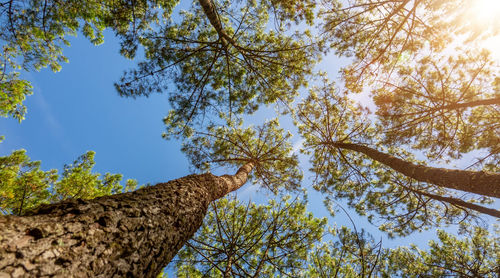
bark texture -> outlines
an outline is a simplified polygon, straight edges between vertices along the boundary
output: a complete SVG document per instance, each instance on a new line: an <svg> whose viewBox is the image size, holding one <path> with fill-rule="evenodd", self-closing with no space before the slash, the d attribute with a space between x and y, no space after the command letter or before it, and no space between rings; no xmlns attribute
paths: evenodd
<svg viewBox="0 0 500 278"><path fill-rule="evenodd" d="M351 150L362 153L379 162L401 173L418 181L434 184L442 187L459 190L490 197L500 198L500 173L491 173L480 171L475 171L457 170L442 168L429 167L421 165L417 165L363 145L348 143L333 142L327 144L334 147Z"/></svg>
<svg viewBox="0 0 500 278"><path fill-rule="evenodd" d="M0 216L0 277L155 277L170 261L184 244L201 226L210 202L217 199L238 188L246 182L248 172L252 170L253 164L249 163L241 168L235 176L227 175L220 177L211 174L193 175L148 187L133 192L97 198L92 200L70 200L55 204L42 206L36 211L26 216Z"/></svg>

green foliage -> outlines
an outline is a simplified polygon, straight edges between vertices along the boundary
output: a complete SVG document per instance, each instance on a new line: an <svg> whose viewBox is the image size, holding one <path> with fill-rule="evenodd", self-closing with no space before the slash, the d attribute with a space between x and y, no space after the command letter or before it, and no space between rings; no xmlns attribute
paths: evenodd
<svg viewBox="0 0 500 278"><path fill-rule="evenodd" d="M331 234L336 238L318 245L310 252L309 259L309 266L307 273L304 277L377 277L381 274L386 263L385 257L389 251L382 248L382 242L375 242L372 236L367 233L363 230L361 232L353 231L344 226L330 230ZM382 275L381 277L390 277Z"/></svg>
<svg viewBox="0 0 500 278"><path fill-rule="evenodd" d="M177 1L157 1L139 0L130 2L124 1L101 0L97 1L80 1L32 0L26 1L11 0L0 3L0 22L4 28L0 35L1 54L0 63L0 115L4 117L11 116L21 121L24 117L26 109L22 103L26 96L32 93L29 81L17 79L20 71L39 70L48 66L54 72L61 70L61 63L69 61L62 53L63 46L69 46L68 36L76 35L79 30L95 45L103 43L103 30L107 27L111 28L122 40L122 53L128 57L132 57L143 31L151 28L152 24L159 21L160 9L162 17L168 18Z"/></svg>
<svg viewBox="0 0 500 278"><path fill-rule="evenodd" d="M162 272L155 278L168 278L168 274L164 272Z"/></svg>
<svg viewBox="0 0 500 278"><path fill-rule="evenodd" d="M459 196L454 192L429 184L416 182L358 152L339 147L339 143L353 143L380 151L416 164L427 165L431 162L448 163L466 155L480 157L467 166L483 171L497 172L499 163L499 125L498 64L483 47L482 41L498 34L498 21L472 14L477 1L386 1L354 0L350 1L328 1L321 12L325 21L323 27L330 40L330 48L339 55L352 57L352 63L342 69L345 92L323 87L319 96L314 89L303 103L299 105L297 115L300 133L305 139L305 153L311 154L312 170L316 175L315 188L327 194L326 203L332 207L336 198L343 198L362 215L368 214L371 222L376 214L386 221L380 227L393 235L400 235L442 224L459 222L463 218L470 220L470 211L452 200L489 204L492 200L482 197ZM351 93L365 92L368 84L377 110L377 120L349 99ZM430 161L416 161L422 151ZM364 96L362 102L368 101L368 96Z"/></svg>
<svg viewBox="0 0 500 278"><path fill-rule="evenodd" d="M452 197L459 193L430 184L415 181L405 176L360 152L339 147L337 143L355 143L361 145L371 145L386 153L417 164L424 163L416 160L415 156L401 148L393 146L388 147L377 142L378 135L376 126L371 123L362 107L356 107L354 102L346 96L338 93L333 84L326 83L321 87L312 89L307 99L300 103L297 110L297 123L300 133L304 138L304 152L311 155L311 171L316 175L314 188L326 194L325 203L333 212L339 198L347 199L349 205L362 215L368 215L369 220L376 223L391 236L398 235L406 235L416 230L428 229L435 226L463 221L475 221L475 213L457 204L436 199L431 195ZM489 198L475 198L456 197L471 203L492 203Z"/></svg>
<svg viewBox="0 0 500 278"><path fill-rule="evenodd" d="M292 20L297 24L303 21L310 25L314 24L315 14L314 10L316 7L316 1L312 0L297 1L289 0L271 0L267 5L271 6L275 17L281 22L287 22L288 20Z"/></svg>
<svg viewBox="0 0 500 278"><path fill-rule="evenodd" d="M18 79L19 73L12 73L8 74L4 72L0 69L0 75L4 76L0 80L0 116L5 117L12 117L18 120L18 121L22 121L26 112L26 107L22 104L26 97L27 96L32 94L32 86L26 80L22 80Z"/></svg>
<svg viewBox="0 0 500 278"><path fill-rule="evenodd" d="M123 187L120 183L122 176L121 174L114 174L106 173L101 179L101 175L96 173L92 173L92 169L95 164L94 160L95 152L89 151L75 160L73 164L65 165L61 178L54 185L52 198L54 201L58 201L70 198L91 199L101 196L115 194L123 191Z"/></svg>
<svg viewBox="0 0 500 278"><path fill-rule="evenodd" d="M500 239L499 234L492 235L486 229L478 227L468 227L464 238L459 238L442 230L437 231L437 235L440 242L430 241L429 246L429 250L422 250L414 245L409 248L405 247L400 247L391 251L388 257L390 264L387 271L393 276L410 277L497 277L500 272Z"/></svg>
<svg viewBox="0 0 500 278"><path fill-rule="evenodd" d="M355 0L346 2L330 1L329 7L323 14L326 22L323 27L330 37L332 50L341 55L354 56L353 62L343 69L343 76L346 87L352 92L362 92L368 84L378 108L376 113L381 121L380 132L385 134L385 144L410 147L425 151L429 159L459 159L466 153L474 151L480 156L475 163L471 163L475 168L494 172L498 170L499 148L498 134L500 130L497 106L500 102L496 85L499 65L484 48L484 41L499 34L498 15L479 16L483 11L476 7L480 1L387 1Z"/></svg>
<svg viewBox="0 0 500 278"><path fill-rule="evenodd" d="M226 126L209 126L206 132L196 132L189 141L185 143L182 149L196 168L205 171L214 166L227 167L235 166L239 167L251 161L255 164L251 174L255 182L275 192L281 188L289 190L298 190L302 174L298 167L298 160L297 155L292 153L292 147L289 141L291 134L280 128L278 121L274 119L266 122L260 126L243 128L241 120L238 124Z"/></svg>
<svg viewBox="0 0 500 278"><path fill-rule="evenodd" d="M307 212L305 202L299 200L289 201L289 197L284 197L280 201L270 200L267 205L257 205L253 203L243 204L235 200L222 199L213 203L201 229L197 233L178 254L179 259L176 263L177 277L297 277L306 268L308 252L312 248L313 244L321 240L326 219L319 219Z"/></svg>
<svg viewBox="0 0 500 278"><path fill-rule="evenodd" d="M296 93L297 88L306 83L305 76L311 72L313 62L317 59L317 47L311 44L306 32L288 35L283 26L291 21L298 23L304 19L312 25L315 1L295 1L270 0L238 2L224 1L220 2L210 1L217 12L218 19L224 27L224 31L231 36L234 43L229 46L224 44L196 1L190 11L180 11L178 23L170 19L171 15L179 0L96 1L10 0L0 4L0 21L6 28L0 35L2 50L0 61L0 93L1 115L14 117L19 120L24 119L25 108L21 103L31 92L30 82L17 79L20 70L39 70L48 66L54 71L60 71L62 62L68 62L62 52L63 46L69 46L68 36L80 32L95 45L103 43L103 29L111 28L121 40L121 54L128 58L134 58L140 45L145 48L146 62L140 63L138 69L126 73L117 88L121 95L131 96L146 95L164 90L170 79L174 80L177 87L170 100L174 109L167 121L174 130L188 124L204 112L213 111L213 103L224 103L232 113L238 113L255 111L260 103L268 104L279 99L288 102ZM277 31L267 31L272 15ZM229 89L229 93L221 88Z"/></svg>
<svg viewBox="0 0 500 278"><path fill-rule="evenodd" d="M225 198L213 203L202 227L180 252L174 266L177 277L365 277L495 277L499 270L498 262L500 254L498 230L494 236L484 228L463 225L461 238L441 230L437 232L438 241L430 241L428 250L421 250L415 246L390 249L382 248L382 241L375 241L372 236L364 231L351 230L344 226L330 229L330 240L325 242L323 233L326 223L325 219L320 220L305 211L305 203L297 200L290 203L287 196L279 201L271 200L268 205L242 204L238 201Z"/></svg>
<svg viewBox="0 0 500 278"><path fill-rule="evenodd" d="M430 240L428 250L422 250L414 245L410 247L400 247L393 249L381 248L381 242L376 243L370 235L363 232L353 232L344 227L334 230L338 239L316 247L311 253L309 271L305 277L497 277L499 269L500 249L498 231L493 235L485 229L480 227L466 228L461 238L455 236L442 230L437 230L437 237L439 241Z"/></svg>
<svg viewBox="0 0 500 278"><path fill-rule="evenodd" d="M500 65L491 58L488 52L480 52L469 51L455 55L439 57L427 55L414 62L414 66L401 65L397 67L397 72L392 74L393 81L388 81L373 90L375 103L378 107L377 113L384 127L385 143L392 144L410 144L413 148L424 150L429 158L436 159L445 156L453 158L461 158L463 154L475 150L486 150L486 159L479 159L479 166L484 165L493 172L500 163L500 154L498 133L500 135L500 115L494 104L500 104L500 92L495 86L500 70Z"/></svg>
<svg viewBox="0 0 500 278"><path fill-rule="evenodd" d="M138 181L127 179L125 189L120 183L122 176L121 174L113 174L107 173L103 176L96 173L92 173L92 169L95 164L94 159L95 152L90 151L78 158L73 164L65 165L62 176L57 176L57 170L53 169L48 171L44 171L40 169L41 161L31 161L27 155L25 150L19 150L12 152L9 156L0 157L0 208L3 214L13 214L22 215L28 211L32 210L42 203L48 203L55 202L70 198L92 199L98 197L122 192L135 190Z"/></svg>
<svg viewBox="0 0 500 278"><path fill-rule="evenodd" d="M445 1L437 0L423 1L395 0L383 1L361 0L343 1L333 0L327 2L325 10L322 14L326 21L323 27L330 38L331 42L330 46L337 54L354 57L354 62L344 68L343 72L347 87L354 92L362 92L364 81L371 81L381 73L391 74L395 66L405 66L423 51L435 53L443 51L461 36L466 43L470 44L470 48L481 48L481 41L491 36L499 34L500 27L497 20L492 18L487 22L478 18L481 11L477 11L474 6L476 1L469 1L451 0Z"/></svg>
<svg viewBox="0 0 500 278"><path fill-rule="evenodd" d="M292 11L295 4L282 1L248 1L243 2L227 1L211 1L222 29L217 30L196 0L190 10L180 12L179 20L162 22L159 28L147 33L140 41L145 49L146 60L138 64L138 68L126 72L116 87L120 95L134 97L169 91L169 98L172 109L164 120L167 130L164 136L179 135L189 135L189 128L202 125L207 116L233 115L255 112L261 104L270 104L278 101L285 103L291 102L296 95L299 88L307 84L307 79L318 56L320 46L313 44L308 32L286 32L269 28L272 7L278 7L278 18L301 16ZM306 8L307 14L312 12L312 8Z"/></svg>
<svg viewBox="0 0 500 278"><path fill-rule="evenodd" d="M26 211L34 208L40 204L48 202L50 194L49 188L57 179L57 170L44 171L40 170L40 161L31 161L27 155L25 150L19 150L12 152L9 156L0 157L0 208L3 213L13 213L21 216Z"/></svg>

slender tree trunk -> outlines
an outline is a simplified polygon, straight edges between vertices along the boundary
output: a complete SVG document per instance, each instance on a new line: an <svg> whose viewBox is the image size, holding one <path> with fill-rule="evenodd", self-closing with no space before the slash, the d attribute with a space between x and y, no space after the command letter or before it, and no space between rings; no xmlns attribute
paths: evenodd
<svg viewBox="0 0 500 278"><path fill-rule="evenodd" d="M435 108L435 110L452 110L462 108L466 108L479 106L490 105L496 105L494 104L500 105L500 96L499 98L495 98L478 100L473 101L464 103L457 103Z"/></svg>
<svg viewBox="0 0 500 278"><path fill-rule="evenodd" d="M170 261L184 244L200 228L210 202L224 196L240 187L246 182L248 173L253 169L253 163L248 163L239 169L234 176L226 175L219 177L211 174L193 175L148 187L133 192L102 197L91 200L68 200L56 204L42 206L36 211L26 216L0 216L0 277L18 277L22 276L35 277L45 276L68 277L155 277Z"/></svg>
<svg viewBox="0 0 500 278"><path fill-rule="evenodd" d="M473 203L467 202L457 198L449 197L442 196L406 187L409 190L417 194L428 197L432 199L444 202L460 207L469 209L485 214L495 217L500 218L500 211L495 209L490 208L479 205Z"/></svg>
<svg viewBox="0 0 500 278"><path fill-rule="evenodd" d="M231 269L232 267L232 263L233 255L231 254L228 258L226 267L224 273L223 277L226 278L232 277L231 276L231 272L232 273Z"/></svg>
<svg viewBox="0 0 500 278"><path fill-rule="evenodd" d="M459 190L490 197L500 198L500 173L491 173L480 171L474 171L458 170L430 167L414 164L363 145L349 143L331 142L326 144L339 148L351 150L362 153L379 162L409 177L421 182L425 182L447 188Z"/></svg>
<svg viewBox="0 0 500 278"><path fill-rule="evenodd" d="M24 204L25 198L26 196L27 186L26 182L25 182L23 190L23 194L22 196L20 205L18 210L17 215L22 215L22 211Z"/></svg>
<svg viewBox="0 0 500 278"><path fill-rule="evenodd" d="M395 114L391 114L387 113L382 115L386 117L388 116L393 117L400 117L405 116L416 115L430 112L434 112L444 110L456 110L462 108L468 108L480 106L496 105L500 105L500 97L496 98L486 99L477 100L469 102L461 103L456 103L435 107L431 108L421 111L409 113Z"/></svg>
<svg viewBox="0 0 500 278"><path fill-rule="evenodd" d="M239 48L235 41L225 32L216 12L215 8L211 0L199 0L199 2L205 14L209 20L211 25L212 25L217 32L219 36L219 37L222 41L222 45L223 44L225 48L228 42L235 47Z"/></svg>

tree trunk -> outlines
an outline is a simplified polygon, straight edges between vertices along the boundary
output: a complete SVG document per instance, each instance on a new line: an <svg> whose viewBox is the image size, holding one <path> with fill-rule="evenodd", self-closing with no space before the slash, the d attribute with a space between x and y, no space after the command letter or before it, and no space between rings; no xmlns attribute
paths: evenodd
<svg viewBox="0 0 500 278"><path fill-rule="evenodd" d="M227 260L227 264L225 269L223 277L226 278L232 277L231 276L232 272L231 270L232 266L232 262L233 256L234 255L230 254Z"/></svg>
<svg viewBox="0 0 500 278"><path fill-rule="evenodd" d="M495 209L490 208L479 205L473 203L467 202L457 198L442 196L414 189L408 187L404 187L407 189L417 194L436 200L440 201L445 202L458 207L465 208L476 211L480 213L489 215L495 217L500 218L500 211Z"/></svg>
<svg viewBox="0 0 500 278"><path fill-rule="evenodd" d="M500 97L498 98L484 99L472 101L470 102L460 103L456 103L435 107L434 107L421 111L409 113L395 114L386 113L381 116L387 117L388 116L396 118L397 117L416 115L426 113L439 111L446 110L457 110L461 108L468 108L480 106L496 105L500 105Z"/></svg>
<svg viewBox="0 0 500 278"><path fill-rule="evenodd" d="M246 182L248 173L253 169L253 163L246 163L234 176L226 175L220 177L209 174L193 175L148 187L132 192L102 197L91 200L68 200L56 204L43 206L27 216L0 216L0 277L41 276L72 277L155 277L170 261L184 244L200 228L210 202L224 196L240 187Z"/></svg>
<svg viewBox="0 0 500 278"><path fill-rule="evenodd" d="M417 165L398 158L363 145L348 143L331 142L326 144L338 148L351 150L362 153L375 160L397 171L402 174L421 182L427 182L439 186L491 197L500 198L500 173L491 173L480 171L455 170L451 169L429 167L421 165Z"/></svg>
<svg viewBox="0 0 500 278"><path fill-rule="evenodd" d="M232 45L237 48L239 48L235 41L225 32L216 12L215 8L211 0L199 0L199 2L203 10L203 11L209 20L211 25L212 25L217 32L225 48L227 45L226 41L230 43Z"/></svg>
<svg viewBox="0 0 500 278"><path fill-rule="evenodd" d="M454 110L462 108L466 108L479 106L492 105L496 105L494 104L500 105L500 98L493 98L489 99L484 99L463 103L456 103L443 106L434 108L431 110Z"/></svg>

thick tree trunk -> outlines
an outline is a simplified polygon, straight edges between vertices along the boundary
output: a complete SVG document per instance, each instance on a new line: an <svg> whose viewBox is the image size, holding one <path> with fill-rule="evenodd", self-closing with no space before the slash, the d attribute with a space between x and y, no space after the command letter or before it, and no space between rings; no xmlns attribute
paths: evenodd
<svg viewBox="0 0 500 278"><path fill-rule="evenodd" d="M401 173L418 181L425 182L447 188L454 189L491 197L500 198L500 173L491 173L480 171L452 170L454 169L437 168L414 164L363 145L348 143L331 142L326 144L339 148L351 150L362 153L379 162Z"/></svg>
<svg viewBox="0 0 500 278"><path fill-rule="evenodd" d="M253 169L253 163L247 163L233 176L227 175L219 177L211 174L192 175L132 192L97 198L92 200L70 200L51 205L46 205L27 216L0 216L0 277L34 277L45 276L68 277L155 277L202 224L209 203L239 188L246 182L248 173Z"/></svg>

